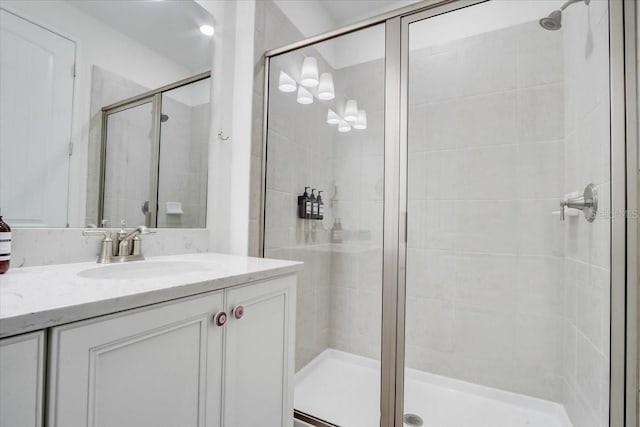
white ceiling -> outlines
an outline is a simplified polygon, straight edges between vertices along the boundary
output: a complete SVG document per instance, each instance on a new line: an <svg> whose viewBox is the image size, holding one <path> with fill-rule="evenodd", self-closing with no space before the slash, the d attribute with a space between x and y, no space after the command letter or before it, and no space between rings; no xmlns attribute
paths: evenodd
<svg viewBox="0 0 640 427"><path fill-rule="evenodd" d="M371 17L418 2L419 0L320 0L320 2L338 26L342 26L362 20Z"/></svg>
<svg viewBox="0 0 640 427"><path fill-rule="evenodd" d="M194 73L211 69L211 38L204 35L199 31L199 27L204 24L213 25L213 17L204 9L194 1L163 1L141 0L137 1L117 0L67 0L71 5L162 55L189 69Z"/></svg>

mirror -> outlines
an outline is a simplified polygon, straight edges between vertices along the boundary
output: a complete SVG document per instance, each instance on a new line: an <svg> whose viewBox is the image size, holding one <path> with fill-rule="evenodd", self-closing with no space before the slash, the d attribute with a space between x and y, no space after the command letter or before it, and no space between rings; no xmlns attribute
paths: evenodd
<svg viewBox="0 0 640 427"><path fill-rule="evenodd" d="M213 16L193 0L133 0L4 0L0 10L0 211L11 227L118 227L123 218L130 227L143 224L150 227L201 228L206 226L206 202L208 145L209 141Z"/></svg>

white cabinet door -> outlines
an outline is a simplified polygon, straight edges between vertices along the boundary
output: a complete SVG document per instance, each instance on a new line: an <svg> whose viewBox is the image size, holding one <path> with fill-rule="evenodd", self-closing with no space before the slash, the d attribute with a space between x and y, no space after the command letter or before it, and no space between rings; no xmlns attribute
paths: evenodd
<svg viewBox="0 0 640 427"><path fill-rule="evenodd" d="M219 291L105 317L54 328L51 334L48 425L60 427L88 426L93 427L139 427L143 426L200 427L220 427L222 330L212 322L214 314L223 309L223 292Z"/></svg>
<svg viewBox="0 0 640 427"><path fill-rule="evenodd" d="M44 368L44 350L45 344L44 331L7 338L0 340L0 427L38 427L43 425L43 390Z"/></svg>
<svg viewBox="0 0 640 427"><path fill-rule="evenodd" d="M293 393L295 318L295 294L296 276L292 275L265 282L234 288L227 291L226 304L229 319L226 326L224 385L224 427L268 426L273 427L293 427ZM238 319L232 309L243 306L242 318Z"/></svg>

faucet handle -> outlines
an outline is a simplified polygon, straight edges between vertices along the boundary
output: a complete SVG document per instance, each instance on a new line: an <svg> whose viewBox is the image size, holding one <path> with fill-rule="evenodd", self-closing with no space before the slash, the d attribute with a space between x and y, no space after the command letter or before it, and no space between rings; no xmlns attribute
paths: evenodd
<svg viewBox="0 0 640 427"><path fill-rule="evenodd" d="M103 236L101 243L101 247L97 259L97 263L109 263L113 254L113 241L111 237L111 233L107 231L101 230L83 230L83 236Z"/></svg>
<svg viewBox="0 0 640 427"><path fill-rule="evenodd" d="M565 219L565 208L567 204L567 201L565 200L561 200L560 203L560 209L559 213L560 217L560 221L564 221Z"/></svg>
<svg viewBox="0 0 640 427"><path fill-rule="evenodd" d="M83 236L101 236L105 238L106 239L111 237L111 233L110 232L98 229L86 229L82 231Z"/></svg>
<svg viewBox="0 0 640 427"><path fill-rule="evenodd" d="M126 221L125 219L121 219L120 224L122 229L125 229L126 227Z"/></svg>

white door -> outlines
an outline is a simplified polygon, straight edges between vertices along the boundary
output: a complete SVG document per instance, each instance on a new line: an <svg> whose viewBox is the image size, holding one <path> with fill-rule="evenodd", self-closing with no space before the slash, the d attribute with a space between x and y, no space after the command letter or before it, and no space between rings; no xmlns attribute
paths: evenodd
<svg viewBox="0 0 640 427"><path fill-rule="evenodd" d="M86 426L113 427L168 426L175 427L220 427L222 348L222 328L212 323L212 318L223 306L223 292L220 291L105 317L54 328L51 335L48 425L54 427Z"/></svg>
<svg viewBox="0 0 640 427"><path fill-rule="evenodd" d="M43 330L38 332L7 338L0 340L0 427L38 427L43 425L43 392L44 370L44 351L45 343Z"/></svg>
<svg viewBox="0 0 640 427"><path fill-rule="evenodd" d="M0 10L0 208L7 223L13 226L28 227L67 227L68 184L75 54L75 43L4 10Z"/></svg>
<svg viewBox="0 0 640 427"><path fill-rule="evenodd" d="M293 387L295 332L295 293L296 277L292 275L265 282L231 289L227 291L226 304L229 319L226 326L224 385L224 427L272 426L293 427ZM237 307L242 307L243 311L240 317Z"/></svg>

